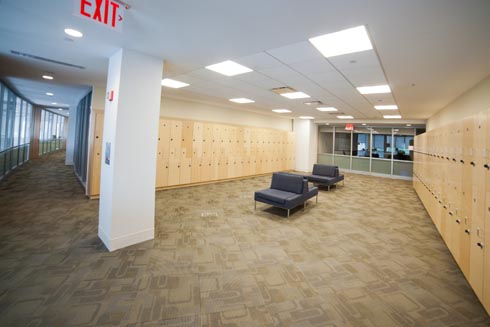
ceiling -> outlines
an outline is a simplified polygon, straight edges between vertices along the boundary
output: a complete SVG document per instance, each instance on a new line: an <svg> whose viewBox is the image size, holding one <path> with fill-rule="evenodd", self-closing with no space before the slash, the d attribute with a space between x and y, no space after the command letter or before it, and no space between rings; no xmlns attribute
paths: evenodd
<svg viewBox="0 0 490 327"><path fill-rule="evenodd" d="M122 32L117 32L72 14L76 1L52 0L48 2L28 0L0 0L0 77L34 103L46 105L56 102L64 107L75 105L91 85L105 87L108 58L121 46L165 59L164 75L192 85L181 89L163 88L163 95L227 105L231 110L247 110L283 117L314 116L318 122L336 120L336 114L320 112L302 103L308 100L317 100L359 120L380 120L383 114L372 107L376 104L397 104L404 121L426 119L490 74L490 18L490 1L484 0L410 0L354 0L264 1L188 0L170 1L148 0L144 1L126 0L133 7L125 13ZM326 59L308 42L309 38L365 24L375 49ZM209 71L203 67L229 59L253 69L250 73L228 77ZM310 99L289 100L269 90L280 86L289 86L311 95ZM356 91L355 86L373 85L389 83L392 94L363 96ZM12 50L84 67L70 67L13 55ZM82 39L71 39L62 31L67 27L75 28L85 33ZM239 105L231 103L228 99L237 97L253 99L256 103ZM293 111L288 116L272 113L271 109L285 108ZM45 81L40 76L48 72L55 76L54 81ZM55 96L50 98L44 94L51 91Z"/></svg>

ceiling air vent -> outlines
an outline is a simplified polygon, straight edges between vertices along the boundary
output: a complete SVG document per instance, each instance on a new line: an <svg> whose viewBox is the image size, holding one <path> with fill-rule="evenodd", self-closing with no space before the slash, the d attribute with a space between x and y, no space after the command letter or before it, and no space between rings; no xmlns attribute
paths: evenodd
<svg viewBox="0 0 490 327"><path fill-rule="evenodd" d="M297 92L296 90L290 87L277 87L279 88L275 88L271 89L271 91L277 94L292 93Z"/></svg>
<svg viewBox="0 0 490 327"><path fill-rule="evenodd" d="M60 61L59 61L52 59L42 57L31 54L21 52L13 50L11 50L11 53L15 55L27 58L32 59L38 60L51 63L54 64L62 65L68 67L81 69L85 69L85 67Z"/></svg>
<svg viewBox="0 0 490 327"><path fill-rule="evenodd" d="M333 116L341 115L345 115L345 113L343 112L331 112L327 114L331 115L335 115Z"/></svg>

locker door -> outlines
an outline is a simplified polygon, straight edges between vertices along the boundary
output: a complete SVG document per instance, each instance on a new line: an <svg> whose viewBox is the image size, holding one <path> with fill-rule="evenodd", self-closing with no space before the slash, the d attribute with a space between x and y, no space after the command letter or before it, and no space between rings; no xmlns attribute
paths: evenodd
<svg viewBox="0 0 490 327"><path fill-rule="evenodd" d="M91 196L100 195L100 181L102 158L102 140L103 136L104 114L97 112L95 116L94 133L94 137L92 153L92 157L91 159L92 163L90 181L90 186L89 195Z"/></svg>
<svg viewBox="0 0 490 327"><path fill-rule="evenodd" d="M487 118L485 124L486 137L483 158L483 166L485 173L486 186L485 195L486 193L484 209L485 210L484 219L484 238L486 243L483 244L484 248L484 261L483 274L484 278L483 285L483 304L487 312L490 314L490 252L488 249L488 244L490 240L490 177L490 110L486 110Z"/></svg>
<svg viewBox="0 0 490 327"><path fill-rule="evenodd" d="M203 157L212 157L212 153L213 135L213 125L211 124L207 124L207 123L203 125Z"/></svg>
<svg viewBox="0 0 490 327"><path fill-rule="evenodd" d="M211 178L212 160L208 157L203 157L201 160L201 181L209 181L213 178Z"/></svg>
<svg viewBox="0 0 490 327"><path fill-rule="evenodd" d="M185 121L183 124L182 131L182 139L181 148L185 150L185 155L187 158L191 158L193 154L193 131L194 129L193 122L189 121Z"/></svg>
<svg viewBox="0 0 490 327"><path fill-rule="evenodd" d="M170 156L170 139L171 121L169 120L164 119L160 119L159 123L159 127L160 149L163 158L169 158Z"/></svg>
<svg viewBox="0 0 490 327"><path fill-rule="evenodd" d="M203 123L195 122L194 121L193 134L193 157L197 156L198 157L202 157L203 155Z"/></svg>
<svg viewBox="0 0 490 327"><path fill-rule="evenodd" d="M200 157L194 156L192 159L191 166L192 164L191 173L191 183L196 183L201 182L201 175L202 165L202 161Z"/></svg>
<svg viewBox="0 0 490 327"><path fill-rule="evenodd" d="M178 158L172 157L174 158L169 158L169 163L168 182L168 186L178 185L180 181L180 158Z"/></svg>
<svg viewBox="0 0 490 327"><path fill-rule="evenodd" d="M158 163L156 175L156 188L168 186L169 180L168 182L169 174L169 159L167 158L161 158Z"/></svg>
<svg viewBox="0 0 490 327"><path fill-rule="evenodd" d="M180 174L179 183L182 184L189 184L191 181L191 177L192 159L187 157L183 156L180 161Z"/></svg>
<svg viewBox="0 0 490 327"><path fill-rule="evenodd" d="M182 141L181 143L182 131L182 122L173 120L174 121L170 121L171 126L170 129L170 140L169 144L170 148L170 152L169 157L172 158L180 158L181 152L181 147Z"/></svg>

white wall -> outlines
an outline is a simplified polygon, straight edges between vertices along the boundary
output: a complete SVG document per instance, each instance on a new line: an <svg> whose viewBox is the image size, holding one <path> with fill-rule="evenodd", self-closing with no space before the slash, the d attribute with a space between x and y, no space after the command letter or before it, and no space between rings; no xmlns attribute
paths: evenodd
<svg viewBox="0 0 490 327"><path fill-rule="evenodd" d="M106 89L102 87L95 87L95 85L92 89L92 109L104 110L105 104L105 99Z"/></svg>
<svg viewBox="0 0 490 327"><path fill-rule="evenodd" d="M490 76L489 76L463 94L436 114L429 118L427 122L427 130L431 130L464 118L471 115L490 108Z"/></svg>
<svg viewBox="0 0 490 327"><path fill-rule="evenodd" d="M238 110L232 108L222 107L217 105L178 99L172 98L164 97L162 98L160 115L163 117L171 117L204 121L217 122L231 124L270 128L291 131L292 125L291 119L266 115L262 115L257 113Z"/></svg>
<svg viewBox="0 0 490 327"><path fill-rule="evenodd" d="M314 164L317 162L318 133L318 126L310 120L295 119L294 122L295 141L296 151L295 170L302 172L311 172Z"/></svg>

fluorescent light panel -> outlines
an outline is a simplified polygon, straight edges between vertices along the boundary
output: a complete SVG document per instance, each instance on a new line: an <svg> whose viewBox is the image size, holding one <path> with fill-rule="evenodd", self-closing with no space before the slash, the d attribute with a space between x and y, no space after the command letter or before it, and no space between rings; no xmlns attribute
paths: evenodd
<svg viewBox="0 0 490 327"><path fill-rule="evenodd" d="M207 66L205 68L216 72L227 76L233 76L249 72L252 72L253 70L247 67L241 65L230 60L225 61L220 63Z"/></svg>
<svg viewBox="0 0 490 327"><path fill-rule="evenodd" d="M307 120L312 119L316 119L314 117L310 116L299 116L300 119L309 119Z"/></svg>
<svg viewBox="0 0 490 327"><path fill-rule="evenodd" d="M292 92L290 93L281 93L281 96L283 96L289 99L294 99L309 98L310 96L302 92Z"/></svg>
<svg viewBox="0 0 490 327"><path fill-rule="evenodd" d="M233 99L229 99L229 101L242 104L250 103L254 103L256 101L245 98L235 98Z"/></svg>
<svg viewBox="0 0 490 327"><path fill-rule="evenodd" d="M339 119L352 119L355 117L348 115L341 115L336 117Z"/></svg>
<svg viewBox="0 0 490 327"><path fill-rule="evenodd" d="M166 87L175 88L180 88L185 87L190 85L188 83L182 82L175 80L167 78L165 78L161 81L161 85Z"/></svg>
<svg viewBox="0 0 490 327"><path fill-rule="evenodd" d="M391 91L389 85L378 85L376 86L369 86L357 87L357 90L362 94L373 94L390 93Z"/></svg>
<svg viewBox="0 0 490 327"><path fill-rule="evenodd" d="M361 25L357 27L352 28L308 39L326 58L331 57L373 49L373 48L365 27Z"/></svg>
<svg viewBox="0 0 490 327"><path fill-rule="evenodd" d="M48 80L52 80L55 78L53 76L49 75L42 75L42 78Z"/></svg>
<svg viewBox="0 0 490 327"><path fill-rule="evenodd" d="M335 112L339 110L334 107L319 107L315 109L319 110L317 111L328 112Z"/></svg>
<svg viewBox="0 0 490 327"><path fill-rule="evenodd" d="M54 96L54 94L50 92L49 92L44 93L48 96Z"/></svg>
<svg viewBox="0 0 490 327"><path fill-rule="evenodd" d="M398 106L396 105L377 105L373 107L377 110L397 110L398 108Z"/></svg>
<svg viewBox="0 0 490 327"><path fill-rule="evenodd" d="M69 28L67 28L63 30L67 35L78 38L83 37L83 33L77 30Z"/></svg>
<svg viewBox="0 0 490 327"><path fill-rule="evenodd" d="M287 109L274 109L271 111L278 113L290 113L291 111Z"/></svg>
<svg viewBox="0 0 490 327"><path fill-rule="evenodd" d="M386 119L400 119L403 117L400 115L384 115L383 118Z"/></svg>

